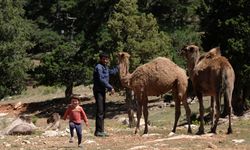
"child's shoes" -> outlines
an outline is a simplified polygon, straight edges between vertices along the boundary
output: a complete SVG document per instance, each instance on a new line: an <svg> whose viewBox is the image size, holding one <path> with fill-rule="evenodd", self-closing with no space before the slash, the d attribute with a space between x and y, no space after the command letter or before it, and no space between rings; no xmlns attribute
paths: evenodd
<svg viewBox="0 0 250 150"><path fill-rule="evenodd" d="M69 143L73 143L73 138L71 137L69 141Z"/></svg>

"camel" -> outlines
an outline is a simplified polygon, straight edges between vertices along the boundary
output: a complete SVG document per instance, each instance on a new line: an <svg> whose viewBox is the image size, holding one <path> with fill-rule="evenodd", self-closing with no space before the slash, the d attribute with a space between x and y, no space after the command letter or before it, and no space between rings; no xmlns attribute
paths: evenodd
<svg viewBox="0 0 250 150"><path fill-rule="evenodd" d="M211 96L211 112L212 120L210 133L216 133L217 126L220 116L220 106L221 96L224 94L225 107L229 110L228 115L229 122L227 134L232 133L231 120L232 109L231 102L232 98L232 94L234 87L235 76L234 71L230 63L225 57L221 56L219 48L214 48L212 49L204 55L200 57L199 51L199 47L195 45L189 45L184 47L181 51L182 55L187 59L187 64L188 72L190 76L196 95L199 100L200 124L199 130L198 130L197 134L204 134L204 109L202 96ZM215 100L215 105L213 104Z"/></svg>
<svg viewBox="0 0 250 150"><path fill-rule="evenodd" d="M142 115L142 109L145 123L144 134L148 134L148 96L158 96L162 94L166 93L171 90L175 101L175 119L173 128L171 134L176 132L177 123L181 113L180 107L181 101L184 106L186 113L188 125L188 133L192 133L190 125L190 117L191 111L187 102L187 97L186 99L187 94L188 78L185 71L167 58L159 57L147 63L136 68L133 73L129 73L129 61L130 55L125 52L118 52L119 69L119 73L122 86L130 89L134 91L134 95L137 102L137 122L135 132L136 135L139 130L140 123L140 119Z"/></svg>

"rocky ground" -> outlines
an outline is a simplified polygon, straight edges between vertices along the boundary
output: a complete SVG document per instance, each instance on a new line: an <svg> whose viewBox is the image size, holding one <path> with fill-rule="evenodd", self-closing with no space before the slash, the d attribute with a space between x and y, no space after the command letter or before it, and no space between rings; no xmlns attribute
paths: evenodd
<svg viewBox="0 0 250 150"><path fill-rule="evenodd" d="M183 124L177 128L177 134L170 137L168 135L171 131L174 118L174 107L171 107L158 98L151 98L149 105L149 119L150 121L149 134L143 135L143 125L139 134L135 135L134 132L134 128L128 128L127 121L126 107L124 101L124 97L117 94L113 97L108 96L107 107L107 117L105 121L105 129L111 136L103 138L93 136L95 120L94 119L94 101L92 97L81 102L81 104L87 113L90 123L90 130L84 126L83 135L83 145L84 149L95 150L101 149L104 150L137 150L141 149L146 150L164 150L168 149L177 150L191 149L189 150L204 149L250 149L250 133L249 129L250 123L248 114L242 117L235 117L233 120L233 129L234 133L230 135L225 134L227 129L227 119L222 119L217 131L218 131L216 135L210 134L206 134L202 136L195 135L198 124L193 124L193 134L188 135L185 125L185 114L182 110L182 116L178 124ZM30 135L0 135L0 150L9 149L25 150L46 149L58 149L62 150L67 149L81 149L77 147L77 140L75 136L74 143L69 143L68 121L60 120L61 124L61 128L57 131L53 130L44 131L47 125L47 119L52 113L56 112L62 115L66 109L67 103L60 98L54 98L48 101L30 102L26 103L21 101L16 101L0 103L0 130L4 130L9 124L21 114L27 114L32 116L32 120L37 127L37 129ZM197 110L197 104L191 104L192 112ZM210 126L206 124L206 131L208 131Z"/></svg>

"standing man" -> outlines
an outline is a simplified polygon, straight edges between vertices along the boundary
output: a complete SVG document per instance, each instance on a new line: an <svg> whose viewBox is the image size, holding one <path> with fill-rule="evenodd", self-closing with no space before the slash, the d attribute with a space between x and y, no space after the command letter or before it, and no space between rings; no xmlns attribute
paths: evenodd
<svg viewBox="0 0 250 150"><path fill-rule="evenodd" d="M93 83L94 81L93 91L96 103L96 127L94 135L96 136L103 137L108 136L108 134L104 132L104 127L105 109L106 93L106 89L111 93L109 94L114 94L114 88L110 85L109 80L109 76L118 73L118 67L111 69L108 68L109 57L107 54L103 53L102 52L99 56L99 62L95 67L93 75Z"/></svg>

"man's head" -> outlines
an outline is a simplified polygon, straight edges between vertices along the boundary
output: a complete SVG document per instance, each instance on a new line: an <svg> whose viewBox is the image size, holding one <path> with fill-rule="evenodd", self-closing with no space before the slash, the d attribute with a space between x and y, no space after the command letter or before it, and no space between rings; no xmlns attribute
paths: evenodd
<svg viewBox="0 0 250 150"><path fill-rule="evenodd" d="M105 53L101 53L100 55L99 53L100 63L102 63L103 65L107 65L109 61L109 55Z"/></svg>

